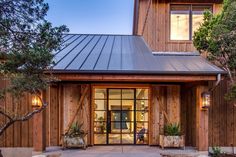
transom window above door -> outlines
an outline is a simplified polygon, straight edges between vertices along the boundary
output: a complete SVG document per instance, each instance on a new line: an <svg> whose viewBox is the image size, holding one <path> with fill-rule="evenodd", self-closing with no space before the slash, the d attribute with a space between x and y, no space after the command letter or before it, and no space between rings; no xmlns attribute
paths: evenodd
<svg viewBox="0 0 236 157"><path fill-rule="evenodd" d="M200 25L203 21L204 17L203 12L204 14L204 11L208 10L212 11L212 6L210 5L186 5L172 4L170 7L170 40L192 40L194 33L199 27Z"/></svg>

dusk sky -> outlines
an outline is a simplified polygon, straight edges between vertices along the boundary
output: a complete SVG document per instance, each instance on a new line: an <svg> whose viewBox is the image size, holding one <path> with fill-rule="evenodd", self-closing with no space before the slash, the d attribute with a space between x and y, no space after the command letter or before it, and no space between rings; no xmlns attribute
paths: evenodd
<svg viewBox="0 0 236 157"><path fill-rule="evenodd" d="M50 8L47 17L48 20L53 23L53 26L56 26L64 24L67 25L70 30L70 33L89 34L132 34L133 11L133 7L134 0L44 0L48 3Z"/></svg>

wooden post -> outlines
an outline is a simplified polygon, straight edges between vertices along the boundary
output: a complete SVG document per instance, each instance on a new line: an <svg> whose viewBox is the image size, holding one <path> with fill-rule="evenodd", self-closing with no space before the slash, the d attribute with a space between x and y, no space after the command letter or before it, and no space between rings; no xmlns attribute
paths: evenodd
<svg viewBox="0 0 236 157"><path fill-rule="evenodd" d="M42 152L45 151L46 147L46 142L45 125L45 111L42 111L42 112L35 115L34 114L33 121L33 145L34 151L38 151Z"/></svg>
<svg viewBox="0 0 236 157"><path fill-rule="evenodd" d="M199 151L208 151L209 144L208 137L208 110L203 110L202 107L202 99L201 95L204 91L208 91L207 90L206 86L205 86L200 85L196 87L196 106L197 104L196 113L196 146Z"/></svg>
<svg viewBox="0 0 236 157"><path fill-rule="evenodd" d="M45 110L40 113L34 115L33 120L33 145L34 151L37 151L42 152L46 150L46 112ZM46 92L44 90L43 94L43 98L45 102L46 96Z"/></svg>

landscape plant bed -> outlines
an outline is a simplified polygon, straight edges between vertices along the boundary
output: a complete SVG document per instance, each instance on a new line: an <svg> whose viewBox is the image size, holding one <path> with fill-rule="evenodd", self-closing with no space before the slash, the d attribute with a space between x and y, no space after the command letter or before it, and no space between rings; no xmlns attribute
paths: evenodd
<svg viewBox="0 0 236 157"><path fill-rule="evenodd" d="M221 154L217 157L236 157L236 154ZM215 156L211 154L210 156L215 157Z"/></svg>
<svg viewBox="0 0 236 157"><path fill-rule="evenodd" d="M221 157L236 157L236 155L234 154L225 154L221 155Z"/></svg>
<svg viewBox="0 0 236 157"><path fill-rule="evenodd" d="M209 152L209 156L216 157L236 157L236 154L234 154L227 152L223 152L221 147L219 147L215 146L217 147L212 147L212 151Z"/></svg>

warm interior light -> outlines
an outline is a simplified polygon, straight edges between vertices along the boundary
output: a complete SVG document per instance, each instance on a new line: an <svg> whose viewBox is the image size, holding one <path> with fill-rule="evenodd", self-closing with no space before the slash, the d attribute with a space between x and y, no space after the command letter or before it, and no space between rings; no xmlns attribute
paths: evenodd
<svg viewBox="0 0 236 157"><path fill-rule="evenodd" d="M202 95L202 109L206 109L210 107L210 96L211 96L209 92L203 92Z"/></svg>
<svg viewBox="0 0 236 157"><path fill-rule="evenodd" d="M35 95L32 95L32 107L41 107L42 105L42 103L39 97Z"/></svg>

